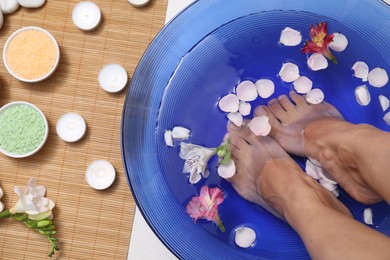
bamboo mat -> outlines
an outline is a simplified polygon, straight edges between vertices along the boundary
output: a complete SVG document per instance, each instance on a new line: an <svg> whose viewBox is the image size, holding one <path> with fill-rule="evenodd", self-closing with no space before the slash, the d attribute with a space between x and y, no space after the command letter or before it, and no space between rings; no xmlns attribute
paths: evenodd
<svg viewBox="0 0 390 260"><path fill-rule="evenodd" d="M38 106L48 118L50 131L48 141L40 152L31 157L22 159L12 159L0 154L0 186L4 189L5 195L2 200L8 208L12 207L18 198L13 192L13 186L17 185L23 189L30 177L35 177L40 185L45 185L48 191L47 196L56 202L54 212L61 252L56 253L52 259L126 259L134 214L135 204L128 186L122 164L120 140L121 115L126 91L119 94L108 94L98 86L97 75L102 66L108 63L119 63L132 75L138 62L147 46L162 27L165 20L166 0L154 0L148 7L137 9L130 5L127 0L95 0L103 14L102 24L95 32L82 32L74 26L71 17L72 7L80 1L72 0L48 0L44 6L38 9L19 8L17 12L5 16L4 24L0 32L1 53L6 40L11 33L24 26L40 26L53 34L60 46L61 52L61 63L54 75L41 83L29 84L20 82L10 76L0 61L0 106L12 101L28 101ZM41 235L29 230L23 225L14 220L1 220L0 225L0 259L46 259L49 248L48 241ZM87 122L88 130L86 137L78 143L64 143L56 134L55 125L58 118L63 114L72 111L81 114ZM96 159L104 159L110 161L116 169L117 177L113 186L103 192L91 189L86 182L84 173L88 165Z"/></svg>

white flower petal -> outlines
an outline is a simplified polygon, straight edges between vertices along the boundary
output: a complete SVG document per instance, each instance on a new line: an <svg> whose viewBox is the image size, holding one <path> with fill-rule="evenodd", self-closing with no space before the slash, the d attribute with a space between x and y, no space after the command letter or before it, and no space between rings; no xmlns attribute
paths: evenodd
<svg viewBox="0 0 390 260"><path fill-rule="evenodd" d="M305 171L307 174L317 180L320 178L318 173L318 169L319 167L314 164L308 159L307 161L306 159Z"/></svg>
<svg viewBox="0 0 390 260"><path fill-rule="evenodd" d="M388 112L388 114L387 112L383 118L384 121L389 125L390 125L390 112Z"/></svg>
<svg viewBox="0 0 390 260"><path fill-rule="evenodd" d="M173 128L172 133L172 138L177 139L185 140L189 138L190 134L190 130L184 127L178 126L177 126Z"/></svg>
<svg viewBox="0 0 390 260"><path fill-rule="evenodd" d="M310 69L314 71L325 69L328 67L328 62L326 58L320 53L314 53L308 58L307 63Z"/></svg>
<svg viewBox="0 0 390 260"><path fill-rule="evenodd" d="M180 152L179 154L180 158L185 160L183 171L185 173L190 173L190 182L193 183L200 178L195 174L201 174L204 178L208 177L209 173L207 169L207 165L209 160L215 154L214 149L210 148L203 147L198 145L185 143L186 142L181 142L180 147Z"/></svg>
<svg viewBox="0 0 390 260"><path fill-rule="evenodd" d="M308 92L312 89L313 83L310 79L305 76L302 76L297 79L297 80L293 82L294 88L297 92L297 93L304 94L308 93Z"/></svg>
<svg viewBox="0 0 390 260"><path fill-rule="evenodd" d="M2 188L0 186L0 199L3 197L4 193Z"/></svg>
<svg viewBox="0 0 390 260"><path fill-rule="evenodd" d="M250 121L249 126L250 130L257 136L266 136L270 133L271 129L271 125L269 123L269 118L266 116L261 116L259 117L255 117Z"/></svg>
<svg viewBox="0 0 390 260"><path fill-rule="evenodd" d="M332 177L325 169L326 168L320 167L318 168L317 168L320 181L322 180L324 182L331 183L329 184L337 185L337 183Z"/></svg>
<svg viewBox="0 0 390 260"><path fill-rule="evenodd" d="M320 104L324 99L324 94L321 89L315 88L317 89L313 89L307 93L306 97L306 101L311 104Z"/></svg>
<svg viewBox="0 0 390 260"><path fill-rule="evenodd" d="M381 68L375 68L369 72L368 75L368 81L371 86L375 87L380 88L386 85L387 84L389 79L387 73L385 69Z"/></svg>
<svg viewBox="0 0 390 260"><path fill-rule="evenodd" d="M1 201L0 204L0 214L4 209L4 205Z"/></svg>
<svg viewBox="0 0 390 260"><path fill-rule="evenodd" d="M254 230L248 227L244 227L237 229L235 233L235 243L240 247L244 248L248 248L255 242L256 238L256 234Z"/></svg>
<svg viewBox="0 0 390 260"><path fill-rule="evenodd" d="M365 223L369 225L373 225L373 216L372 209L370 208L365 208L364 211L363 215L364 221Z"/></svg>
<svg viewBox="0 0 390 260"><path fill-rule="evenodd" d="M257 86L257 91L260 97L264 98L268 98L269 97L273 94L275 90L275 87L274 82L268 79L260 79L255 82L256 88Z"/></svg>
<svg viewBox="0 0 390 260"><path fill-rule="evenodd" d="M366 82L368 79L369 68L367 64L366 63L361 61L358 61L353 65L352 70L354 71L354 75L357 79L358 78L362 79L363 82Z"/></svg>
<svg viewBox="0 0 390 260"><path fill-rule="evenodd" d="M284 45L287 46L295 46L300 44L302 40L302 36L300 32L291 28L287 27L283 30L282 30L279 42Z"/></svg>
<svg viewBox="0 0 390 260"><path fill-rule="evenodd" d="M345 35L344 35L340 33L333 33L334 37L333 36L333 41L328 45L331 49L337 52L341 52L345 50L348 44L348 40Z"/></svg>
<svg viewBox="0 0 390 260"><path fill-rule="evenodd" d="M225 179L226 179L230 178L234 176L236 172L236 169L235 164L233 160L230 160L228 163L224 164L220 164L218 167L217 171L219 176Z"/></svg>
<svg viewBox="0 0 390 260"><path fill-rule="evenodd" d="M288 83L292 82L296 80L300 77L299 70L298 66L296 64L288 62L289 63L283 63L281 70L280 70L278 75L280 76L283 81Z"/></svg>
<svg viewBox="0 0 390 260"><path fill-rule="evenodd" d="M172 131L170 130L165 130L164 135L164 140L166 145L170 147L174 147L173 146Z"/></svg>
<svg viewBox="0 0 390 260"><path fill-rule="evenodd" d="M358 103L362 106L366 106L370 103L371 99L370 94L366 85L360 85L362 86L358 86L355 90L355 96Z"/></svg>
<svg viewBox="0 0 390 260"><path fill-rule="evenodd" d="M202 177L201 174L200 174L196 172L192 173L191 173L189 178L189 182L192 184L195 184L200 181Z"/></svg>
<svg viewBox="0 0 390 260"><path fill-rule="evenodd" d="M385 111L389 108L390 102L388 98L383 95L379 95L379 100L382 110Z"/></svg>
<svg viewBox="0 0 390 260"><path fill-rule="evenodd" d="M252 101L256 99L258 95L257 90L255 85L252 81L246 80L244 81L243 81L238 85L236 89L237 97L242 101Z"/></svg>
<svg viewBox="0 0 390 260"><path fill-rule="evenodd" d="M334 184L323 179L320 179L319 181L321 185L329 191L333 192L333 191L337 189L337 184Z"/></svg>
<svg viewBox="0 0 390 260"><path fill-rule="evenodd" d="M227 114L228 119L237 126L240 127L243 123L243 116L238 112L233 112L235 113L231 113Z"/></svg>
<svg viewBox="0 0 390 260"><path fill-rule="evenodd" d="M219 108L224 112L228 112L226 113L232 112L236 112L238 111L239 103L239 98L234 94L228 94L220 99L219 104Z"/></svg>
<svg viewBox="0 0 390 260"><path fill-rule="evenodd" d="M336 197L340 196L339 195L339 190L338 189L334 189L336 190L332 191L332 194Z"/></svg>
<svg viewBox="0 0 390 260"><path fill-rule="evenodd" d="M308 157L308 158L315 166L322 167L321 163L317 160L311 157Z"/></svg>
<svg viewBox="0 0 390 260"><path fill-rule="evenodd" d="M251 110L251 104L243 101L240 101L239 106L239 112L242 116L246 116L250 114Z"/></svg>

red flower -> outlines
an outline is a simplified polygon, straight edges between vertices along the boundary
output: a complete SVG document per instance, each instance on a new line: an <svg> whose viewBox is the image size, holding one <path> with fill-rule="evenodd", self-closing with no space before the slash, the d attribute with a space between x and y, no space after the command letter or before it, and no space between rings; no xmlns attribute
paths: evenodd
<svg viewBox="0 0 390 260"><path fill-rule="evenodd" d="M333 40L334 34L328 35L326 22L320 22L316 25L311 25L310 30L310 36L311 40L310 41L306 41L304 46L301 50L304 54L311 53L320 53L326 57L327 58L331 60L336 64L337 64L337 60L334 56L329 49L329 45Z"/></svg>
<svg viewBox="0 0 390 260"><path fill-rule="evenodd" d="M218 207L224 200L224 194L222 190L217 187L209 189L206 185L201 188L200 195L193 197L186 207L186 211L189 216L194 219L195 223L199 219L206 219L213 222L217 224L221 231L224 232L225 228L223 225L218 213Z"/></svg>

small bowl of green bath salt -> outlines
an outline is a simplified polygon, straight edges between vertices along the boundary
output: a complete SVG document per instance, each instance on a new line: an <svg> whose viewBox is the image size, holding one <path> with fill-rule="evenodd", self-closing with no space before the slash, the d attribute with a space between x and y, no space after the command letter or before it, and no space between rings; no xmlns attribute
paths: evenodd
<svg viewBox="0 0 390 260"><path fill-rule="evenodd" d="M39 151L45 143L48 136L48 124L46 118L40 109L30 103L22 101L15 102L11 102L0 108L0 152L10 157L17 158L22 158L30 156Z"/></svg>

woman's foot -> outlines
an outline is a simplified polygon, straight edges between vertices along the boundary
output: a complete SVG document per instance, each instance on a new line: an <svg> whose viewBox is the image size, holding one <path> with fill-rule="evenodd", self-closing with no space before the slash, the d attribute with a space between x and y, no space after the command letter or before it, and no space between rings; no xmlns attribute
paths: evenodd
<svg viewBox="0 0 390 260"><path fill-rule="evenodd" d="M272 100L268 103L268 107L260 106L254 112L255 116L267 115L272 128L270 135L288 152L300 156L307 156L318 160L327 171L355 200L367 204L371 204L379 201L383 198L370 187L364 179L362 174L354 161L352 146L348 145L346 150L343 139L350 138L362 131L351 131L351 124L343 120L343 118L336 108L326 102L316 105L311 105L307 104L304 97L299 95L292 91L290 95L291 100L284 95ZM355 125L352 130L356 128Z"/></svg>
<svg viewBox="0 0 390 260"><path fill-rule="evenodd" d="M286 152L300 156L305 156L304 146L303 131L308 124L315 120L326 117L331 117L343 119L342 115L338 111L338 110L328 103L324 102L316 105L311 105L307 103L304 97L299 95L295 91L290 91L290 98L285 95L280 96L268 102L268 107L260 106L254 112L255 116L267 114L272 128L270 136L274 138Z"/></svg>
<svg viewBox="0 0 390 260"><path fill-rule="evenodd" d="M253 134L246 125L239 127L229 123L228 132L232 149L232 157L235 162L237 174L228 180L239 194L244 198L263 207L275 215L283 219L285 218L285 207L290 203L291 193L295 196L314 193L318 193L321 201L325 201L344 213L348 211L332 194L323 188L310 177L305 175L300 168L274 139L270 137L258 137Z"/></svg>

